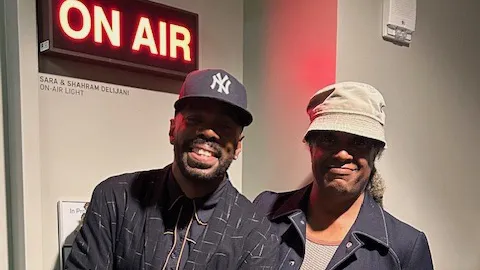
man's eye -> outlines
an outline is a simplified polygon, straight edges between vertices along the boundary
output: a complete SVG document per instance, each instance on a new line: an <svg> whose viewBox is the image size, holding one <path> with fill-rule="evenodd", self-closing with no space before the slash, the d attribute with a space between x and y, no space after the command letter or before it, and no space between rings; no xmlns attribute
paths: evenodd
<svg viewBox="0 0 480 270"><path fill-rule="evenodd" d="M226 131L233 129L232 125L226 124L221 124L220 123L219 128L223 130L228 130Z"/></svg>
<svg viewBox="0 0 480 270"><path fill-rule="evenodd" d="M357 147L365 148L366 147L369 145L367 141L368 140L366 140L362 138L358 138L353 141L353 145Z"/></svg>
<svg viewBox="0 0 480 270"><path fill-rule="evenodd" d="M185 118L185 119L187 123L187 124L191 125L198 124L201 122L199 118L195 117L189 117Z"/></svg>
<svg viewBox="0 0 480 270"><path fill-rule="evenodd" d="M319 145L326 146L330 146L334 144L335 144L335 139L333 137L329 136L319 136L321 137L317 138L316 143Z"/></svg>

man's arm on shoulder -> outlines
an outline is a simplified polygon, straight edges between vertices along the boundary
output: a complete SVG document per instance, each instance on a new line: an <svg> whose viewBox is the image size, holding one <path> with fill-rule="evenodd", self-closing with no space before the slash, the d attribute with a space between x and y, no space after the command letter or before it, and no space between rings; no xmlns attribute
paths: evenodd
<svg viewBox="0 0 480 270"><path fill-rule="evenodd" d="M246 244L244 247L243 252L242 260L238 269L274 269L279 249L280 239L275 233L271 223L267 218L262 216L260 224L247 235Z"/></svg>
<svg viewBox="0 0 480 270"><path fill-rule="evenodd" d="M65 269L113 269L113 241L115 241L115 235L112 230L115 226L116 221L115 210L116 206L113 202L114 198L111 186L100 183L94 190L85 216L83 225L77 234L72 247L72 250L65 264Z"/></svg>
<svg viewBox="0 0 480 270"><path fill-rule="evenodd" d="M428 241L424 233L419 233L415 242L409 261L406 265L406 269L411 270L418 269L427 270L434 269L430 250L429 246Z"/></svg>

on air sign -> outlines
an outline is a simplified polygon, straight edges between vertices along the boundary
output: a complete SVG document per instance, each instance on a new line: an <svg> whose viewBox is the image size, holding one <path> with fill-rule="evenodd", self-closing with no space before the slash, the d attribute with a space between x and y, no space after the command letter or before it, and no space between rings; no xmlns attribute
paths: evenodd
<svg viewBox="0 0 480 270"><path fill-rule="evenodd" d="M188 73L198 68L198 15L190 12L143 0L39 0L39 32L40 52L54 53L133 68L158 72L183 77Z"/></svg>

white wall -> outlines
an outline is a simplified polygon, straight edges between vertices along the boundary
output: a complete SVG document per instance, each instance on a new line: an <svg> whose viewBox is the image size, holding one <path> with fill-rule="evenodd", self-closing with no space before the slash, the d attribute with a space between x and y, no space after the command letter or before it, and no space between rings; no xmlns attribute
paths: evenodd
<svg viewBox="0 0 480 270"><path fill-rule="evenodd" d="M290 0L245 0L245 26L244 81L249 93L251 108L255 119L251 128L247 130L244 151L243 191L251 200L263 190L272 189L279 191L290 190L298 187L306 182L310 169L308 149L301 143L308 123L306 107L309 98L315 91L335 81L336 19L336 0L308 0L296 1L294 5ZM296 19L291 19L294 13Z"/></svg>
<svg viewBox="0 0 480 270"><path fill-rule="evenodd" d="M417 1L417 29L410 48L396 46L381 39L381 0L340 0L338 12L338 43L337 80L361 80L373 84L383 92L387 103L387 137L389 147L380 163L380 169L387 181L387 190L385 198L386 208L399 217L425 231L430 242L436 269L480 270L480 250L477 245L480 241L478 226L480 219L478 207L480 203L477 192L480 188L477 171L480 131L480 92L480 58L479 15L480 2L472 0L425 0Z"/></svg>
<svg viewBox="0 0 480 270"><path fill-rule="evenodd" d="M173 115L173 105L176 95L161 92L130 88L129 96L114 95L103 93L86 93L82 96L71 96L39 90L35 12L35 0L23 1L7 1L12 24L8 26L10 41L10 70L12 87L9 91L9 145L12 149L9 159L12 173L13 210L16 214L11 221L15 246L13 269L52 269L57 267L58 251L56 206L57 200L88 200L95 185L108 176L128 171L162 167L172 161L172 147L168 142L168 121ZM234 0L218 2L213 0L193 1L164 0L158 2L199 13L200 49L200 68L224 68L239 79L243 80L243 2ZM242 160L238 159L232 166L230 172L233 184L241 190ZM63 61L55 62L46 64L60 69Z"/></svg>
<svg viewBox="0 0 480 270"><path fill-rule="evenodd" d="M391 213L426 232L433 254L435 269L480 270L480 249L476 246L480 239L477 191L480 187L476 172L477 154L480 150L477 140L480 136L480 95L478 91L480 84L480 55L477 51L480 47L478 10L480 5L479 1L418 0L417 29L410 48L400 47L381 40L382 4L382 0L339 0L338 13L336 81L358 80L373 84L384 93L387 104L387 136L389 147L378 165L387 182L386 207ZM300 140L308 122L305 112L305 106L311 94L321 86L312 81L306 81L298 76L299 71L306 72L312 68L298 60L296 48L313 52L311 41L299 40L299 32L305 29L313 34L310 38L320 40L313 44L317 51L323 51L328 38L320 33L325 25L324 16L319 16L320 10L330 10L331 1L297 1L295 5L284 6L285 1L263 1L245 0L245 48L244 73L245 83L254 96L253 110L257 121L247 133L248 144L245 150L243 191L251 198L266 189L280 191L296 188L303 183L310 169L308 152ZM293 20L285 20L288 24L276 19L280 15L299 15ZM321 72L317 72L319 78L325 75Z"/></svg>

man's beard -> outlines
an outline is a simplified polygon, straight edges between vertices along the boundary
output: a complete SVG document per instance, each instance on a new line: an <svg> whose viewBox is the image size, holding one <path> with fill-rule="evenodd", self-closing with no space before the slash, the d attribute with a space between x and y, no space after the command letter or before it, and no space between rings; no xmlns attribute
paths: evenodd
<svg viewBox="0 0 480 270"><path fill-rule="evenodd" d="M180 171L185 178L191 181L196 181L194 182L221 180L225 177L226 173L234 158L234 153L226 153L218 143L208 141L202 138L196 138L196 139L186 142L182 146L175 142L174 147L174 153L176 162ZM205 171L207 169L211 168L211 166L190 158L188 154L196 144L206 144L214 150L214 155L217 157L218 161L213 170Z"/></svg>

